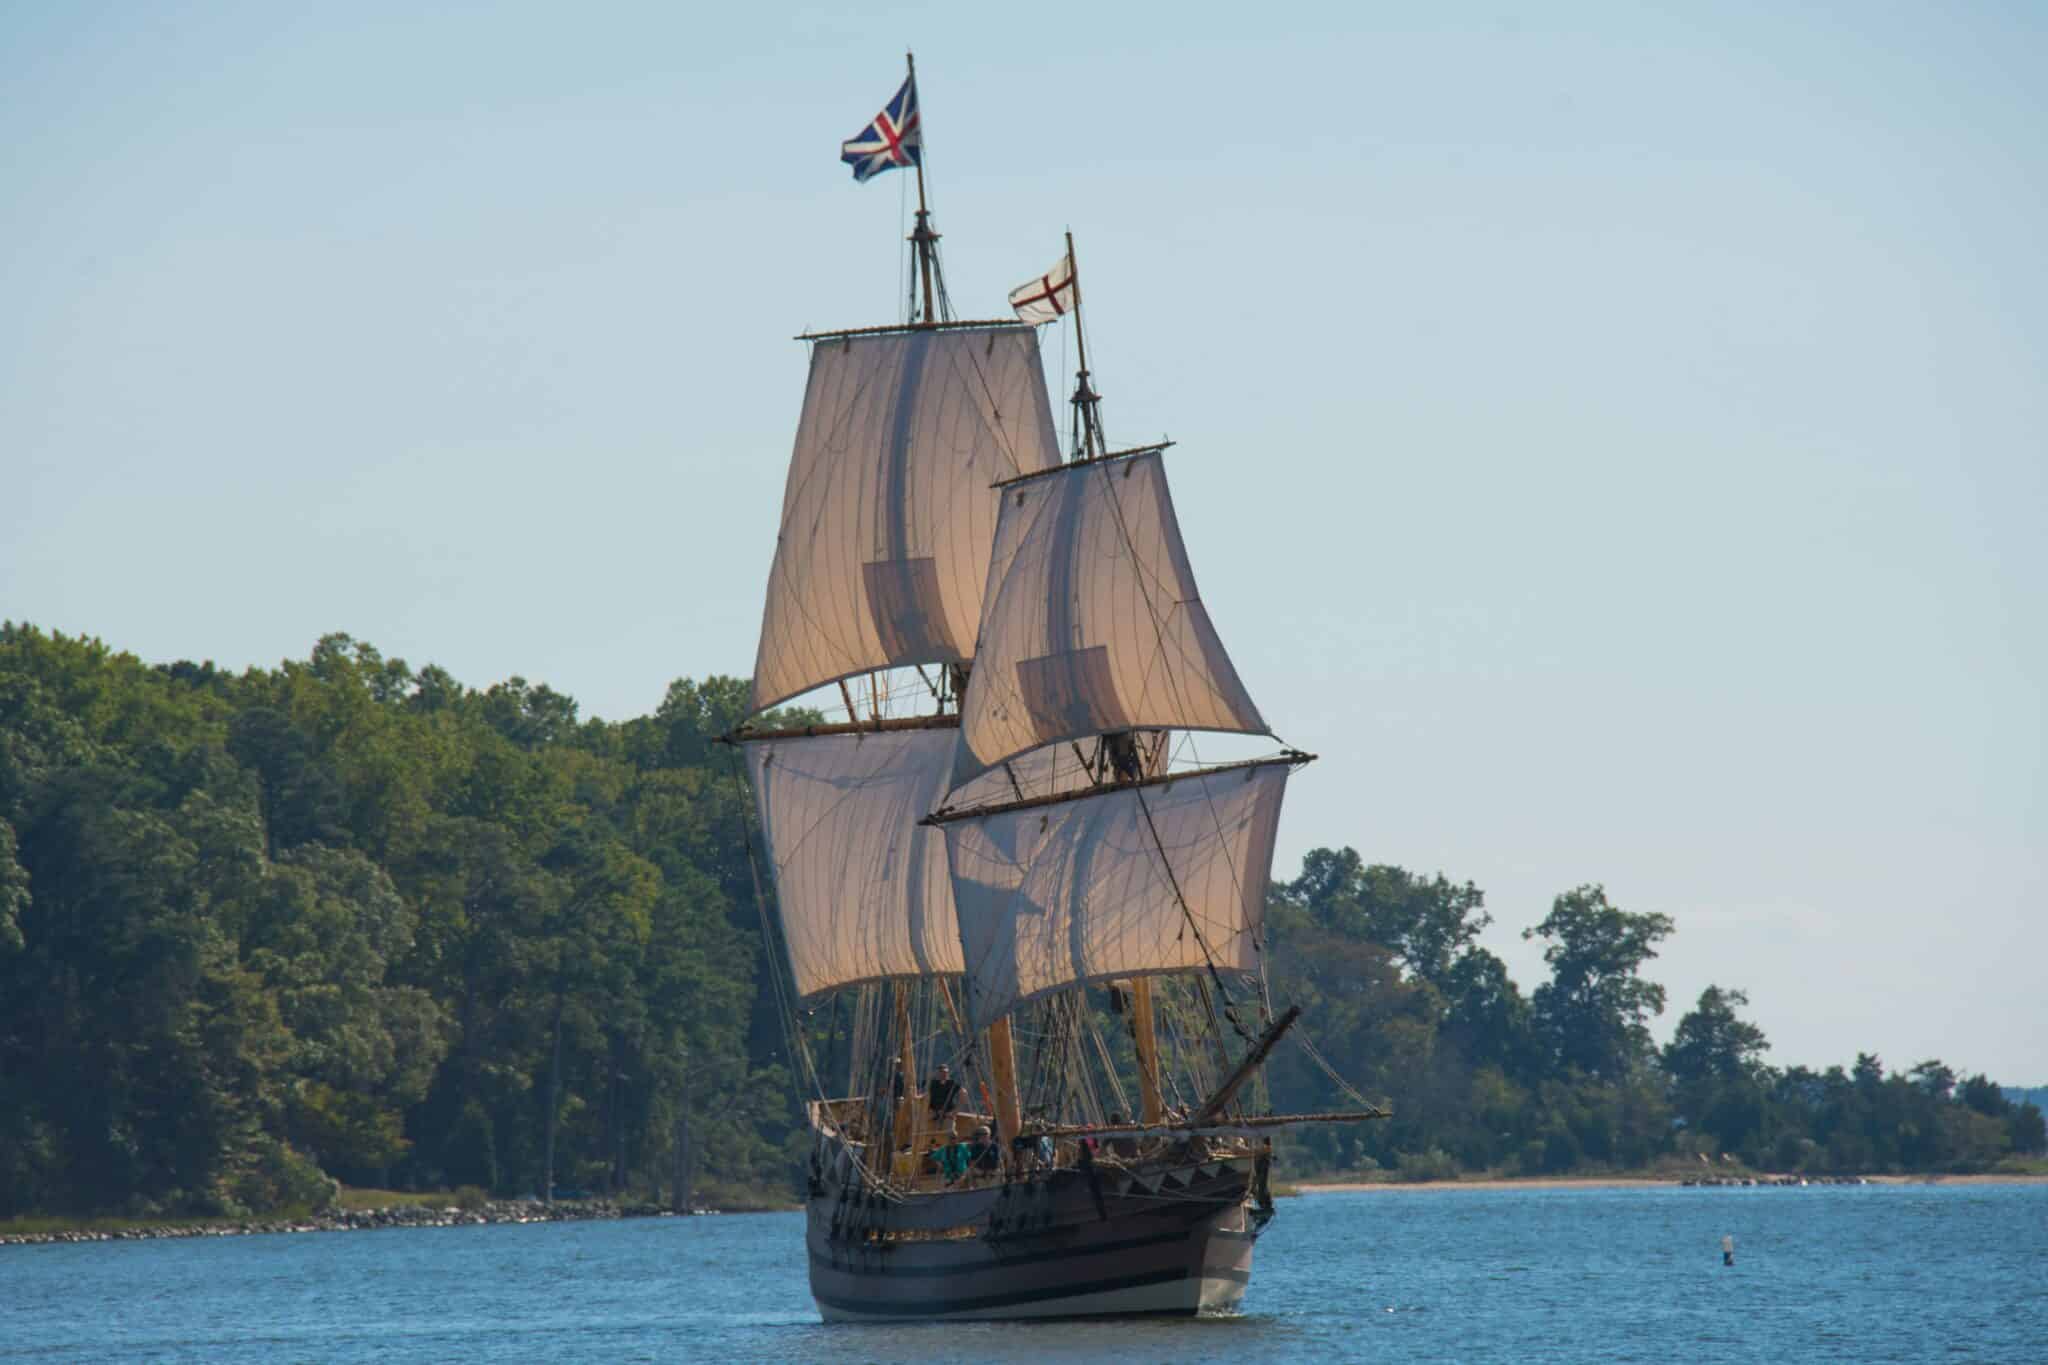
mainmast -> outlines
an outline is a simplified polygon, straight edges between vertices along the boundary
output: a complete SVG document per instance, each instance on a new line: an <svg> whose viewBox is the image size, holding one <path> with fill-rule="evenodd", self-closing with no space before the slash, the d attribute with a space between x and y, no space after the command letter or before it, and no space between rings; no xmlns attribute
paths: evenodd
<svg viewBox="0 0 2048 1365"><path fill-rule="evenodd" d="M942 835L916 823L959 785L951 780L961 697L965 695L995 526L995 483L1060 467L1063 453L1034 332L1014 320L955 322L944 282L923 162L914 55L906 52L906 77L893 99L840 151L858 183L893 169L913 169L919 186L907 301L896 324L810 334L810 372L790 466L747 711L755 717L818 688L837 687L845 720L738 729L729 737L744 746L777 895L775 914L799 1007L851 992L859 1025L847 1032L851 1093L865 1097L870 1138L889 1128L899 1146L924 1141L918 1065L949 1021L962 1040L954 1064L978 1051L988 1058L983 1087L1007 1136L1018 1128L1013 1048L1005 1031L965 1029L945 984L965 973ZM978 784L983 801L1051 791L1074 776L1069 770L1020 758L990 767ZM931 696L936 714L902 715L904 693Z"/></svg>
<svg viewBox="0 0 2048 1365"><path fill-rule="evenodd" d="M940 236L931 226L920 142L920 152L915 164L919 203L914 231L908 240L913 244L922 288L922 309L912 308L912 322L925 327L941 322L940 303L945 297L942 273L938 266L936 246ZM906 52L906 61L909 77L914 89L915 75L914 54Z"/></svg>

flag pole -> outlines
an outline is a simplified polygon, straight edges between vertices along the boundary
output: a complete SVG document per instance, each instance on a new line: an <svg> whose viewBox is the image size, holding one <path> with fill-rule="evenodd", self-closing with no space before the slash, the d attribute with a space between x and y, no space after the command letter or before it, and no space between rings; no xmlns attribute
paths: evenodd
<svg viewBox="0 0 2048 1365"><path fill-rule="evenodd" d="M923 130L920 102L919 113L920 150L915 165L919 198L915 229L910 239L914 245L917 253L922 284L923 308L923 325L930 325L938 321L934 301L933 278L933 256L938 235L930 229L921 148ZM915 90L914 54L906 52L906 61L911 87Z"/></svg>
<svg viewBox="0 0 2048 1365"><path fill-rule="evenodd" d="M1077 263L1071 231L1065 233L1066 252L1069 277L1074 294L1074 331L1077 348L1078 367L1077 384L1072 401L1081 424L1080 457L1091 459L1102 453L1104 443L1100 434L1098 408L1099 396L1090 389L1082 315L1082 292L1079 287Z"/></svg>

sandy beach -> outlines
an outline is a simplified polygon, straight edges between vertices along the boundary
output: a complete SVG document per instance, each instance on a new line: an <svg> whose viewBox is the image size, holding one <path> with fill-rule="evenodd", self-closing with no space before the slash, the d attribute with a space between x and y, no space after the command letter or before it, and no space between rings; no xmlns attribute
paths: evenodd
<svg viewBox="0 0 2048 1365"><path fill-rule="evenodd" d="M1294 1184L1293 1189L1299 1194L1380 1192L1397 1193L1453 1190L1620 1189L1677 1186L1683 1183L1678 1177L1633 1176L1569 1178L1507 1178L1417 1182L1315 1182ZM2048 1183L2048 1175L2004 1174L1936 1175L1870 1175L1859 1178L1869 1184L1896 1185L1983 1185ZM1783 1177L1759 1175L1755 1180L1775 1182Z"/></svg>

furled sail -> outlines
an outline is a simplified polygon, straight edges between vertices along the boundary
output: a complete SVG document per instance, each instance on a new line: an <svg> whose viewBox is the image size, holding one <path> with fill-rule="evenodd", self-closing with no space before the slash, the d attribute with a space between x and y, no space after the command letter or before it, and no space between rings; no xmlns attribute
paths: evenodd
<svg viewBox="0 0 2048 1365"><path fill-rule="evenodd" d="M1141 974L1200 969L1252 971L1289 759L1106 789L1074 799L965 816L943 823L966 974L970 1024L979 1029L1022 1003L1059 988Z"/></svg>
<svg viewBox="0 0 2048 1365"><path fill-rule="evenodd" d="M1070 466L1004 487L976 652L974 678L965 700L953 781L964 784L999 761L1046 744L1140 727L1267 733L1198 596L1168 490L1161 456L1156 450Z"/></svg>
<svg viewBox="0 0 2048 1365"><path fill-rule="evenodd" d="M817 340L789 473L749 704L756 713L825 683L886 666L963 661L971 656L995 527L994 482L1056 466L1060 457L1034 331L1024 326L996 325L844 335Z"/></svg>
<svg viewBox="0 0 2048 1365"><path fill-rule="evenodd" d="M844 985L880 979L961 973L962 959L943 839L934 828L918 824L946 791L954 734L949 728L749 740L746 747L791 967L799 995L807 998ZM992 802L1047 795L1087 785L1080 762L1049 750L998 768L959 795L970 801Z"/></svg>

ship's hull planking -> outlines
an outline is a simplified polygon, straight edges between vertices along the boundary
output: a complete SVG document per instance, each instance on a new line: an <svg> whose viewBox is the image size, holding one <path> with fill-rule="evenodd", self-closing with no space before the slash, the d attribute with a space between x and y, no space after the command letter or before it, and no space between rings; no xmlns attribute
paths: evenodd
<svg viewBox="0 0 2048 1365"><path fill-rule="evenodd" d="M1106 1163L1094 1170L1063 1170L1001 1185L892 1198L865 1196L856 1178L843 1186L827 1183L809 1205L807 1236L812 1294L827 1321L955 1320L1223 1313L1236 1309L1249 1282L1254 1242L1263 1219L1249 1207L1250 1160L1234 1159L1180 1166L1127 1169Z"/></svg>

